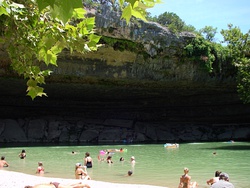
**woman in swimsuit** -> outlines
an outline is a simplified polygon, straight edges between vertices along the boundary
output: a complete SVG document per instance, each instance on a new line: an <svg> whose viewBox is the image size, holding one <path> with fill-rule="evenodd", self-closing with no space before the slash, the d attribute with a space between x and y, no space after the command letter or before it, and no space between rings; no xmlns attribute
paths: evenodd
<svg viewBox="0 0 250 188"><path fill-rule="evenodd" d="M85 153L84 165L88 168L92 168L93 162L92 158L90 157L90 153L88 152Z"/></svg>
<svg viewBox="0 0 250 188"><path fill-rule="evenodd" d="M198 184L195 182L191 182L191 176L188 175L189 170L188 168L184 168L184 176L183 174L180 178L180 182L178 188L196 188Z"/></svg>
<svg viewBox="0 0 250 188"><path fill-rule="evenodd" d="M76 163L75 170L75 178L78 179L89 180L91 179L89 175L87 173L86 166L82 166L81 163Z"/></svg>

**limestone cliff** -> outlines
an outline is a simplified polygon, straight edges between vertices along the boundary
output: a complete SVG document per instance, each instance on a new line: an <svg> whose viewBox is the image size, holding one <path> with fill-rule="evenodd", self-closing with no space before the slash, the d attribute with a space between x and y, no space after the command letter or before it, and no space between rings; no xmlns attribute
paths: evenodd
<svg viewBox="0 0 250 188"><path fill-rule="evenodd" d="M97 33L106 36L101 40L106 44L96 52L92 52L84 55L77 54L69 55L68 51L64 51L59 58L58 67L51 67L53 74L47 81L45 87L48 97L38 98L33 101L25 95L26 86L23 80L9 77L0 79L0 142L13 142L17 141L32 142L49 142L120 141L131 138L137 142L154 141L203 141L236 139L241 140L249 140L250 106L242 104L237 94L235 81L233 76L221 77L212 76L202 68L199 63L183 56L183 48L188 41L195 36L190 33L182 33L177 36L167 29L155 23L149 23L141 21L133 22L128 25L108 9L102 9L96 16ZM11 75L6 54L2 50L0 73L2 77ZM18 135L12 134L12 130L17 130Z"/></svg>

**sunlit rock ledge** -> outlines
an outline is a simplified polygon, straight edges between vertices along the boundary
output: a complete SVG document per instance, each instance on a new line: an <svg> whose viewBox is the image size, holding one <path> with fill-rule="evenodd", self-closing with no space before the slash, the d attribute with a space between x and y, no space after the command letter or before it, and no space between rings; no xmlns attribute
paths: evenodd
<svg viewBox="0 0 250 188"><path fill-rule="evenodd" d="M194 33L188 32L183 32L176 34L172 33L167 27L164 27L159 24L158 23L132 19L131 23L126 23L125 19L121 19L119 13L112 11L112 7L105 5L101 5L100 10L88 9L88 16L95 16L96 26L96 33L108 37L120 39L127 40L142 44L143 50L151 56L151 57L163 54L168 55L178 54L177 50L184 47L188 41L196 36Z"/></svg>

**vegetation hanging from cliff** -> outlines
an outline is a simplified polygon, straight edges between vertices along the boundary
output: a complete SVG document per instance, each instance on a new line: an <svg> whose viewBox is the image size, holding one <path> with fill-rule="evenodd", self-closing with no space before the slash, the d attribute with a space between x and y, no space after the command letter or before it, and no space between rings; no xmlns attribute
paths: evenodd
<svg viewBox="0 0 250 188"><path fill-rule="evenodd" d="M217 32L217 28L213 28L212 26L206 26L198 31L194 27L190 25L186 25L185 22L174 13L168 12L163 13L158 16L152 17L151 18L150 13L147 18L150 20L157 22L163 26L168 27L171 31L177 35L183 31L189 31L193 32L197 34L196 38L192 39L184 48L184 55L197 62L203 67L212 75L221 75L223 80L223 76L236 76L238 84L238 92L242 101L245 103L250 103L250 31L244 35L239 28L235 27L231 24L228 25L228 30L222 30L221 33L224 38L224 42L228 45L223 45L219 43L216 43L214 37ZM227 74L223 69L224 67L227 71Z"/></svg>
<svg viewBox="0 0 250 188"><path fill-rule="evenodd" d="M144 58L149 58L150 56L144 50L144 48L142 44L127 40L121 39L113 38L102 36L99 42L101 44L107 44L109 46L113 47L114 50L124 51L128 51L143 55Z"/></svg>

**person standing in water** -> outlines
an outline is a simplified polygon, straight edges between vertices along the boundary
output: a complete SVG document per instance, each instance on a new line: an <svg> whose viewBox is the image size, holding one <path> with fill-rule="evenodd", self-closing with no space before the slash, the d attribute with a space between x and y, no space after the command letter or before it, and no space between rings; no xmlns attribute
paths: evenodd
<svg viewBox="0 0 250 188"><path fill-rule="evenodd" d="M26 151L23 149L19 155L20 159L24 159L26 156Z"/></svg>
<svg viewBox="0 0 250 188"><path fill-rule="evenodd" d="M92 168L93 162L92 157L91 159L90 154L91 153L87 152L85 154L84 162L84 166L86 166L88 168Z"/></svg>
<svg viewBox="0 0 250 188"><path fill-rule="evenodd" d="M135 159L134 155L133 157L132 155L130 161L132 167L134 167L136 162Z"/></svg>

